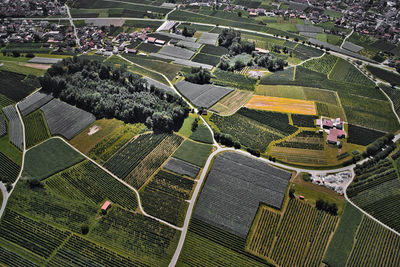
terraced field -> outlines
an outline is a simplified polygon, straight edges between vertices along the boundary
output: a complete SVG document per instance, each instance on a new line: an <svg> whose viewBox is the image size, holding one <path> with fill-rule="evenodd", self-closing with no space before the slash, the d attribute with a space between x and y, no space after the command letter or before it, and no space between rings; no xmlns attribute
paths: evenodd
<svg viewBox="0 0 400 267"><path fill-rule="evenodd" d="M329 54L325 54L322 58L317 59L313 59L304 63L303 66L313 71L314 71L328 75L330 73L334 66L338 58L334 56Z"/></svg>

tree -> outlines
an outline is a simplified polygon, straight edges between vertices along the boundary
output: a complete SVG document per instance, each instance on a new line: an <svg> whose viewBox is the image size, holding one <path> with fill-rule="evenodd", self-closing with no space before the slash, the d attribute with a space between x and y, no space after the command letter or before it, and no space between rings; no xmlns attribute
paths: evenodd
<svg viewBox="0 0 400 267"><path fill-rule="evenodd" d="M41 187L42 185L39 179L35 178L30 178L28 181L28 183L31 189L32 188Z"/></svg>
<svg viewBox="0 0 400 267"><path fill-rule="evenodd" d="M242 12L240 11L237 13L238 17L241 17L242 16Z"/></svg>
<svg viewBox="0 0 400 267"><path fill-rule="evenodd" d="M192 129L192 132L196 131L196 130L198 126L198 118L195 118L195 119L192 124L191 131Z"/></svg>
<svg viewBox="0 0 400 267"><path fill-rule="evenodd" d="M294 192L295 194L295 189L294 188L290 188L289 193L289 197L292 199L296 198L295 197Z"/></svg>
<svg viewBox="0 0 400 267"><path fill-rule="evenodd" d="M86 223L82 225L81 228L81 233L84 235L88 234L89 230L89 228L88 223L87 225Z"/></svg>
<svg viewBox="0 0 400 267"><path fill-rule="evenodd" d="M202 68L203 67L198 68L192 67L191 72L190 74L185 74L185 80L193 83L200 84L208 84L210 83L211 75L210 71L207 70Z"/></svg>

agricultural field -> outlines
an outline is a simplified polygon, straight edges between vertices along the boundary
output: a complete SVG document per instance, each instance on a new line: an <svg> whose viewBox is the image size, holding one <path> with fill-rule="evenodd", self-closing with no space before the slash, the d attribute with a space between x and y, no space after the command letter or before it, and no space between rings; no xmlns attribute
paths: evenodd
<svg viewBox="0 0 400 267"><path fill-rule="evenodd" d="M361 212L352 205L348 203L345 208L343 213L338 227L331 241L324 257L323 262L331 266L345 266L347 259L351 252L353 246L355 242L354 236L361 221L363 216Z"/></svg>
<svg viewBox="0 0 400 267"><path fill-rule="evenodd" d="M275 146L280 147L285 147L301 149L320 150L324 150L324 140L323 135L313 131L302 131L297 134L289 138L284 140L285 141L275 143Z"/></svg>
<svg viewBox="0 0 400 267"><path fill-rule="evenodd" d="M394 114L388 101L382 101L349 94L340 94L340 98L349 123L358 125L370 128L377 130L391 132L396 132L399 128L399 124Z"/></svg>
<svg viewBox="0 0 400 267"><path fill-rule="evenodd" d="M141 43L140 45L136 47L137 50L142 51L148 53L157 53L161 48L162 47L149 43Z"/></svg>
<svg viewBox="0 0 400 267"><path fill-rule="evenodd" d="M212 76L211 82L217 85L230 87L232 88L251 91L254 91L255 86L257 82L257 80L243 75L218 69L216 69L212 74L213 78Z"/></svg>
<svg viewBox="0 0 400 267"><path fill-rule="evenodd" d="M209 108L216 103L221 99L232 91L232 89L212 85L208 84L202 85L192 83L185 81L180 81L175 85L177 88L190 102L199 107Z"/></svg>
<svg viewBox="0 0 400 267"><path fill-rule="evenodd" d="M273 140L277 140L282 138L285 136L277 132L272 130L268 127L259 122L252 120L245 116L241 115L238 112L233 115L229 116L219 116L215 114L211 115L209 119L215 129L216 130L226 134L230 134L233 138L233 140L242 143L240 144L246 147L259 150L262 154L266 150L268 146Z"/></svg>
<svg viewBox="0 0 400 267"><path fill-rule="evenodd" d="M334 56L329 54L325 54L322 58L317 59L313 59L304 63L303 66L304 67L314 71L328 75L330 73L334 66L338 58Z"/></svg>
<svg viewBox="0 0 400 267"><path fill-rule="evenodd" d="M5 184L9 182L13 183L16 179L17 178L20 171L20 166L16 163L7 157L7 156L0 152L0 181L4 183Z"/></svg>
<svg viewBox="0 0 400 267"><path fill-rule="evenodd" d="M377 139L385 135L385 132L383 132L375 130L369 128L365 128L357 125L349 124L348 127L348 134L349 136L347 140L350 143L366 146L368 145Z"/></svg>
<svg viewBox="0 0 400 267"><path fill-rule="evenodd" d="M209 144L213 144L213 139L209 129L204 125L202 124L197 127L197 129L190 135L190 139L200 142Z"/></svg>
<svg viewBox="0 0 400 267"><path fill-rule="evenodd" d="M197 166L188 162L172 157L168 160L168 162L162 167L167 170L175 173L178 174L193 178L196 178L198 174L200 171L200 167Z"/></svg>
<svg viewBox="0 0 400 267"><path fill-rule="evenodd" d="M65 143L62 140L53 138L27 151L25 161L24 170L22 176L28 178L35 178L39 180L43 180L48 177L77 163L85 158L75 151Z"/></svg>
<svg viewBox="0 0 400 267"><path fill-rule="evenodd" d="M365 67L371 74L384 81L388 83L393 84L400 85L400 75L390 71L385 70L369 65Z"/></svg>
<svg viewBox="0 0 400 267"><path fill-rule="evenodd" d="M1 94L14 101L19 101L28 95L33 91L34 91L36 87L41 87L36 78L28 76L22 74L18 74L14 72L4 71L0 71L0 79L2 82L0 85L0 94ZM11 87L14 90L10 90Z"/></svg>
<svg viewBox="0 0 400 267"><path fill-rule="evenodd" d="M296 114L292 114L291 117L292 117L293 125L300 127L309 127L314 128L315 126L315 120L319 118L316 116L304 115Z"/></svg>
<svg viewBox="0 0 400 267"><path fill-rule="evenodd" d="M18 105L18 107L20 111L22 116L26 116L38 109L53 99L52 95L49 95L38 91L31 95L30 95L21 101Z"/></svg>
<svg viewBox="0 0 400 267"><path fill-rule="evenodd" d="M183 138L179 136L174 134L175 135L169 135L143 159L129 175L125 177L124 181L128 183L138 189L143 186L152 174L156 172L161 166L171 155L180 145L183 141Z"/></svg>
<svg viewBox="0 0 400 267"><path fill-rule="evenodd" d="M376 85L371 80L362 73L355 67L344 59L339 58L333 69L329 75L329 79L340 81L343 81L351 83L359 84L367 86L373 87Z"/></svg>
<svg viewBox="0 0 400 267"><path fill-rule="evenodd" d="M47 122L51 135L61 135L69 140L71 139L83 130L89 125L95 121L94 115L90 113L71 105L57 99L53 99L45 105L41 107Z"/></svg>
<svg viewBox="0 0 400 267"><path fill-rule="evenodd" d="M89 201L94 204L101 205L106 200L110 200L112 203L133 211L137 209L138 205L135 192L130 189L90 161L84 161L46 179L44 184L53 192L59 196L63 196L68 199L73 199L83 201Z"/></svg>
<svg viewBox="0 0 400 267"><path fill-rule="evenodd" d="M223 229L231 233L239 236L245 238L251 226L252 221L257 211L260 202L266 203L276 208L281 207L291 173L271 166L256 159L241 154L236 152L227 152L217 156L214 161L196 205L194 213L194 217L212 225ZM238 195L242 196L240 202L236 201Z"/></svg>
<svg viewBox="0 0 400 267"><path fill-rule="evenodd" d="M10 106L4 107L2 110L8 121L9 133L9 139L10 143L17 147L18 149L22 151L23 149L23 127L15 107L11 105Z"/></svg>
<svg viewBox="0 0 400 267"><path fill-rule="evenodd" d="M179 237L180 232L159 222L144 216L138 213L132 213L121 208L115 207L110 210L107 215L102 217L89 234L88 237L96 242L100 242L115 249L123 254L128 255L132 258L140 260L140 265L168 265L173 253Z"/></svg>
<svg viewBox="0 0 400 267"><path fill-rule="evenodd" d="M164 140L167 136L163 134L157 134L159 135L149 133L138 136L136 139L132 140L128 143L104 164L104 167L111 171L119 178L124 179L133 169L137 167L140 162L152 151Z"/></svg>
<svg viewBox="0 0 400 267"><path fill-rule="evenodd" d="M2 94L0 94L0 108L15 104L15 102L9 98Z"/></svg>
<svg viewBox="0 0 400 267"><path fill-rule="evenodd" d="M212 150L212 146L208 144L204 144L196 142L189 140L185 140L182 144L174 153L172 156L175 158L182 160L195 165L199 167L203 167L204 166L206 162L208 157Z"/></svg>
<svg viewBox="0 0 400 267"><path fill-rule="evenodd" d="M47 125L45 120L41 111L36 111L32 113L23 118L24 125L25 127L26 143L26 147L27 149L31 147L44 141L50 137L50 134L47 128Z"/></svg>
<svg viewBox="0 0 400 267"><path fill-rule="evenodd" d="M7 132L7 123L5 118L2 112L0 112L0 137L1 137L7 134L8 130Z"/></svg>
<svg viewBox="0 0 400 267"><path fill-rule="evenodd" d="M221 56L227 54L228 54L228 49L224 48L226 47L211 45L207 44L206 43L200 51L201 53L206 54L217 56Z"/></svg>
<svg viewBox="0 0 400 267"><path fill-rule="evenodd" d="M248 102L252 96L252 93L244 91L238 90L236 90L231 93L227 95L210 108L213 111L219 114L224 116L226 115L230 115L234 113Z"/></svg>
<svg viewBox="0 0 400 267"><path fill-rule="evenodd" d="M274 82L281 81L293 81L294 79L295 67L291 67L284 70L278 71L275 72L270 75L266 76L262 78L260 83L263 84L274 84Z"/></svg>
<svg viewBox="0 0 400 267"><path fill-rule="evenodd" d="M273 146L269 151L272 157L274 157L282 161L300 165L309 165L314 166L316 165L321 166L328 165L328 161L325 151L321 150L301 149L288 147L281 147Z"/></svg>
<svg viewBox="0 0 400 267"><path fill-rule="evenodd" d="M312 101L294 99L263 96L254 96L246 103L245 107L253 109L278 112L299 114L308 115L316 115L315 103Z"/></svg>
<svg viewBox="0 0 400 267"><path fill-rule="evenodd" d="M154 216L156 216L168 222L178 226L183 226L187 208L189 203L185 201L190 199L192 190L195 182L191 179L184 178L184 177L161 170L150 180L140 192L142 204L145 211Z"/></svg>
<svg viewBox="0 0 400 267"><path fill-rule="evenodd" d="M195 218L192 218L182 251L178 261L177 266L198 266L203 265L212 266L216 266L220 265L225 266L270 266L267 262L245 251L246 240L245 239L232 234L220 228L213 226Z"/></svg>
<svg viewBox="0 0 400 267"><path fill-rule="evenodd" d="M362 220L356 235L355 236L355 243L346 264L348 266L383 266L387 265L396 266L400 265L400 254L397 252L400 244L400 237L389 230L383 227L372 220L364 216Z"/></svg>
<svg viewBox="0 0 400 267"><path fill-rule="evenodd" d="M380 84L379 87L386 93L393 103L394 107L394 109L397 115L400 116L400 90L383 84Z"/></svg>
<svg viewBox="0 0 400 267"><path fill-rule="evenodd" d="M145 125L140 123L136 124L128 124L116 119L101 119L94 122L83 131L72 139L70 142L72 145L83 153L89 156L100 163L104 163L110 157L126 143L136 135L141 133L147 129Z"/></svg>
<svg viewBox="0 0 400 267"><path fill-rule="evenodd" d="M219 63L220 59L218 56L208 55L209 54L197 53L192 60L193 61L200 63L207 64L214 66L215 66Z"/></svg>
<svg viewBox="0 0 400 267"><path fill-rule="evenodd" d="M344 110L341 106L337 105L328 104L319 102L316 102L317 112L319 116L324 116L330 118L341 118L345 121L347 121L347 118Z"/></svg>
<svg viewBox="0 0 400 267"><path fill-rule="evenodd" d="M323 211L318 210L300 200L294 199L290 199L287 207L280 221L278 222L280 216L278 213L267 210L262 212L259 220L255 222L256 227L251 238L249 246L250 251L281 266L297 266L301 265L310 266L318 266L321 264L326 246L327 246L330 235L334 232L338 220L338 216L333 216ZM264 247L268 244L273 244L265 249ZM276 238L275 242L272 241Z"/></svg>

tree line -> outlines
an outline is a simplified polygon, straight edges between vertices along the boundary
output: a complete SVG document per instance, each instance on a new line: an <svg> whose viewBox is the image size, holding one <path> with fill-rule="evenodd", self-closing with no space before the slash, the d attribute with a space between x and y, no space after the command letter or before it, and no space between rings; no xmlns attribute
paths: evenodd
<svg viewBox="0 0 400 267"><path fill-rule="evenodd" d="M80 58L75 56L57 63L47 70L44 76L39 79L43 90L64 101L92 113L98 118L116 118L128 123L136 123L140 122L145 123L147 127L159 132L170 132L180 128L189 111L187 104L177 95L159 88L153 86L149 86L145 79L138 75L128 71L125 66L117 68L112 65L107 64L87 58Z"/></svg>

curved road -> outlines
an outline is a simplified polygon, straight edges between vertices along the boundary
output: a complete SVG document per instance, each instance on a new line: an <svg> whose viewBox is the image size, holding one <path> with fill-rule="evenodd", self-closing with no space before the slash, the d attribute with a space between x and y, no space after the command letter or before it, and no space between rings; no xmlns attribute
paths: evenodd
<svg viewBox="0 0 400 267"><path fill-rule="evenodd" d="M213 137L213 142L217 149L209 156L194 190L186 215L183 227L180 228L146 213L143 209L138 191L103 167L72 146L62 138L58 137L52 137L55 138L59 138L75 150L119 181L128 187L136 193L138 200L138 205L140 210L144 215L167 225L177 230L182 231L179 242L169 266L175 266L178 259L184 243L195 202L199 193L213 158L219 153L227 151L235 151L251 157L255 157L249 153L242 150L236 150L232 148L222 148L215 140L212 129L205 119L199 116L211 133ZM354 178L354 173L353 169L355 165L346 166L348 167L319 171L293 167L270 161L264 158L256 158L274 166L298 172L320 173L337 172L347 170L351 170ZM139 66L145 69L162 75L173 89L175 93L184 99L191 108L197 113L198 111L190 102L179 93L168 78L163 74L147 68L121 57L122 58L131 64ZM22 119L17 107L18 114L23 126L23 144L22 167L17 179L13 185L14 187L21 177L23 169L25 155L26 151L25 144L25 128ZM345 194L346 200L360 210L364 214L376 221L381 225L399 235L399 233L377 220L354 204ZM272 34L237 28L232 29L248 32L255 33L267 36L273 36ZM0 211L0 218L2 214L8 198L13 191L13 190L8 194L6 194ZM68 9L69 21L85 19L86 18L72 18ZM214 24L199 23L195 23L200 25L215 26ZM330 52L341 57L349 58L349 56L344 56L338 53ZM4 185L0 184L0 190L5 190ZM136 20L150 20L154 21L154 19L135 19ZM381 64L371 64L381 67L384 66ZM120 18L123 19L131 20L134 18ZM226 26L218 26L222 28L230 28ZM44 18L33 18L42 20ZM392 101L390 101L392 104L392 108L394 109ZM398 140L399 135L395 136ZM55 18L54 20L59 20L59 18ZM166 20L158 20L162 22ZM398 119L400 120L396 113L395 113ZM367 63L361 60L365 64Z"/></svg>

